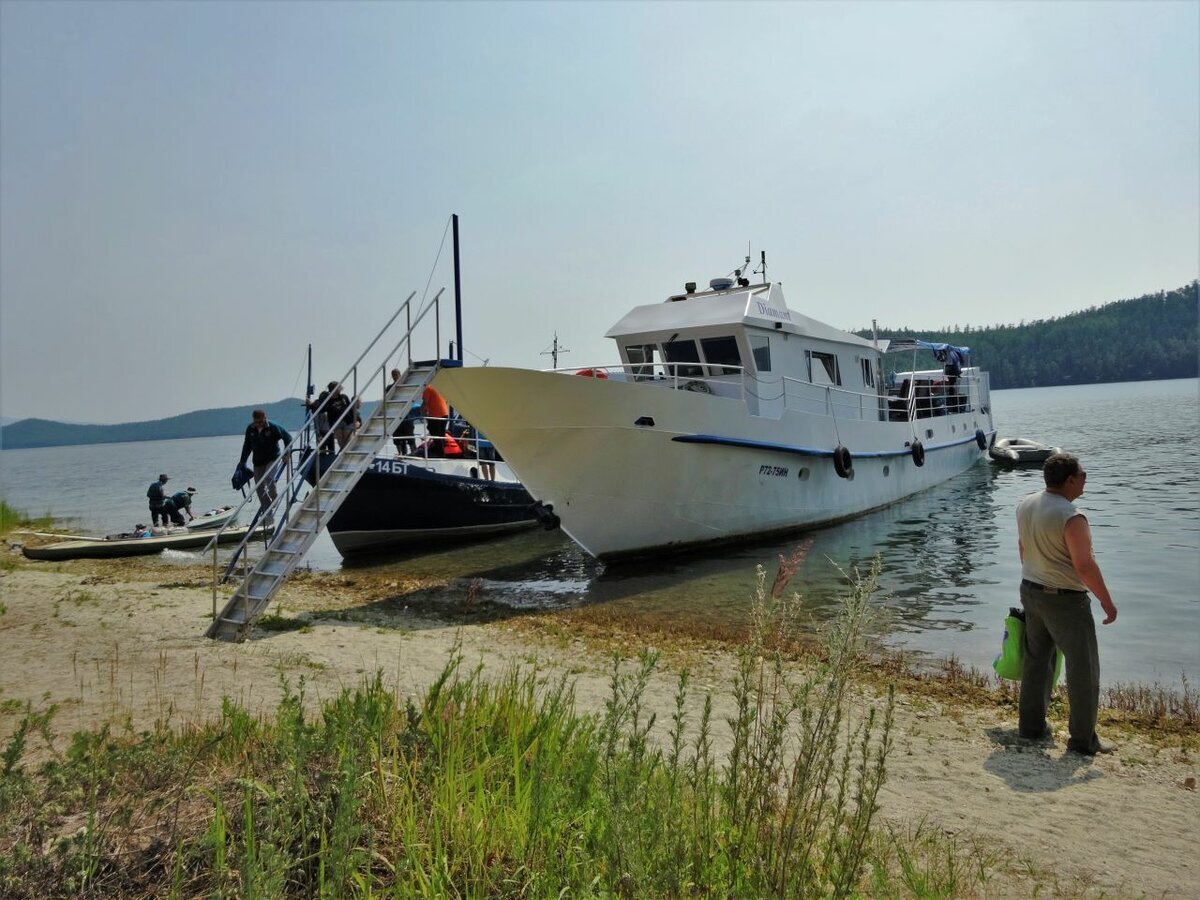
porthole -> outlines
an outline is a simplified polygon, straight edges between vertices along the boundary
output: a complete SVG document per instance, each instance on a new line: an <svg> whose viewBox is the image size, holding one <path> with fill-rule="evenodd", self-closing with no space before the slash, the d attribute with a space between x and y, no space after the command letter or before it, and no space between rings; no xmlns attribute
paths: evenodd
<svg viewBox="0 0 1200 900"><path fill-rule="evenodd" d="M810 475L810 470L806 467L801 467L798 472L798 479L802 481L808 480Z"/></svg>
<svg viewBox="0 0 1200 900"><path fill-rule="evenodd" d="M934 436L934 431L931 429L926 429L926 438L931 440Z"/></svg>
<svg viewBox="0 0 1200 900"><path fill-rule="evenodd" d="M885 464L883 467L882 472L884 477L888 477L890 474L890 466Z"/></svg>

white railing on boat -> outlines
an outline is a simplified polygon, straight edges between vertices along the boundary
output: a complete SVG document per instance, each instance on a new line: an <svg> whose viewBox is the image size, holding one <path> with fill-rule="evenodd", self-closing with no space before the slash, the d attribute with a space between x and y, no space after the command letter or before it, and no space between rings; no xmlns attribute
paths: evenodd
<svg viewBox="0 0 1200 900"><path fill-rule="evenodd" d="M704 364L689 362L636 365L605 365L548 370L556 373L626 382L746 401L760 415L777 415L786 410L814 415L824 415L843 420L881 421L903 421L969 412L985 407L989 404L988 374L974 367L965 369L953 385L949 384L942 369L897 373L894 380L869 393L787 376L765 379L748 374L742 367L722 366L725 375L696 374L694 370Z"/></svg>

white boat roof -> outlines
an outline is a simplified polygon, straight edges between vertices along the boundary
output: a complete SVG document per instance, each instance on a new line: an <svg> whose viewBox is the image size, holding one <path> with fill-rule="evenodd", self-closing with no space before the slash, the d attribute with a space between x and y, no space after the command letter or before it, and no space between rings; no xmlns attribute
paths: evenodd
<svg viewBox="0 0 1200 900"><path fill-rule="evenodd" d="M849 332L841 330L788 308L779 283L769 283L721 290L714 290L674 296L663 302L636 307L609 329L605 337L615 338L656 334L722 325L730 327L747 326L778 331L867 348L874 348L871 342Z"/></svg>

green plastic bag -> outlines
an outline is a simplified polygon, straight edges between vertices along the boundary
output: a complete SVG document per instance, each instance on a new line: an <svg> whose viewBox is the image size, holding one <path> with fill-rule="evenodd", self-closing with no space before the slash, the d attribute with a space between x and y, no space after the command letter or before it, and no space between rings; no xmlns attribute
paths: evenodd
<svg viewBox="0 0 1200 900"><path fill-rule="evenodd" d="M1023 659L1023 643L1025 623L1023 610L1011 607L1004 621L1004 631L1001 652L994 660L993 667L998 677L1006 679L1020 681L1022 677ZM1062 651L1057 651L1053 683L1057 684L1060 679L1064 663Z"/></svg>

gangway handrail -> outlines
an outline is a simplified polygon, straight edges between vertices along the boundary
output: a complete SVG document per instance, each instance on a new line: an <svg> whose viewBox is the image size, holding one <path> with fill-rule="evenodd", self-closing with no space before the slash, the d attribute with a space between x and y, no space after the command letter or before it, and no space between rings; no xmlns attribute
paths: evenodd
<svg viewBox="0 0 1200 900"><path fill-rule="evenodd" d="M288 475L282 481L283 488L266 507L260 505L246 534L233 550L221 581L226 581L249 544L256 537L258 521L265 519L270 522L282 504L289 509L298 493L290 490L299 473L302 481L305 462L298 467L293 464L293 455L305 453L305 437L332 398L331 394L309 414L303 425L287 444L279 457L264 476L264 482L278 484L286 468ZM438 309L444 288L438 291L418 312L414 319L411 315L411 303L417 292L413 290L377 333L339 381L339 385L353 377L357 385L358 366L390 328L401 312L409 312L406 321L406 330L379 365L364 382L364 389L377 372L385 371L398 351L411 341L412 332L425 318L430 311ZM214 578L213 585L214 618L216 614L216 560L220 537L230 527L227 523L218 529L202 552L213 551ZM363 392L357 392L347 407L328 430L332 433L345 418L356 411L361 404ZM252 498L258 499L258 481L247 494L230 519L236 521L240 512ZM287 508L275 523L275 534L286 524Z"/></svg>

